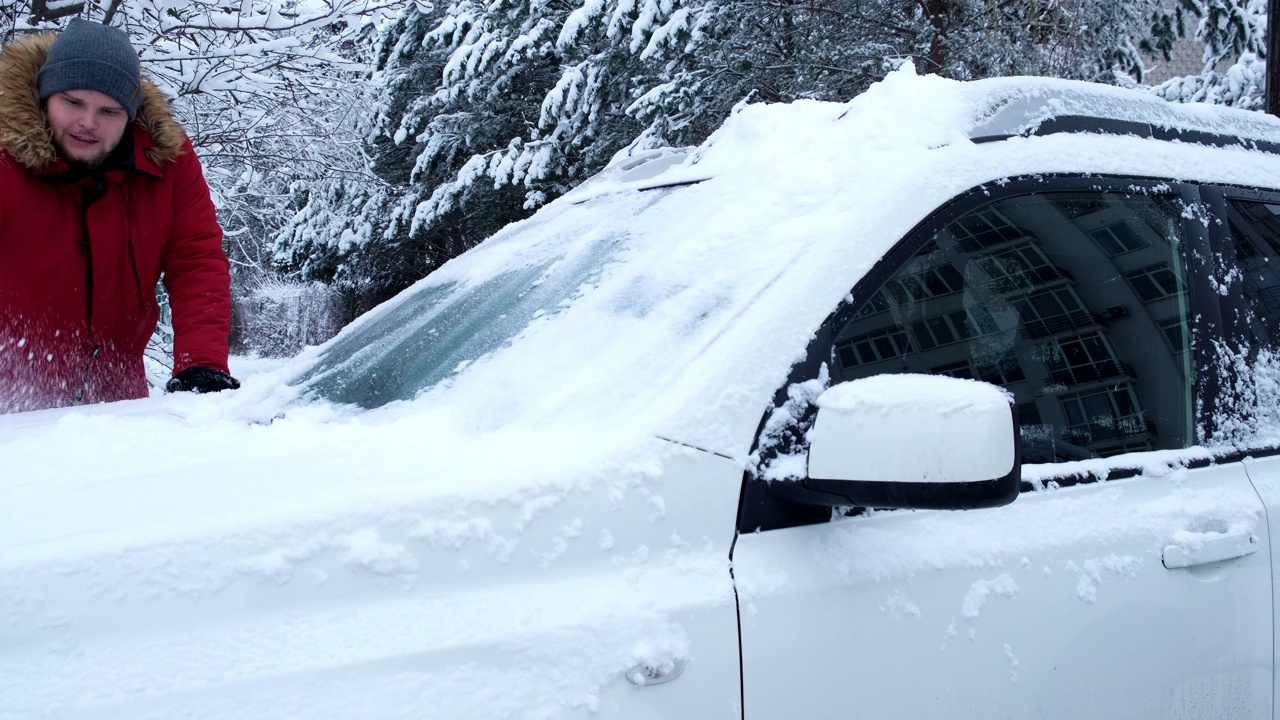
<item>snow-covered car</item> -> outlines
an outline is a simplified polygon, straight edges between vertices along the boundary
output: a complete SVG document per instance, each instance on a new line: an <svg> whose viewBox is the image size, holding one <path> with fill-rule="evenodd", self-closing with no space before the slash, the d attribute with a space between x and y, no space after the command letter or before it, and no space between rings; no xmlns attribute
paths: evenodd
<svg viewBox="0 0 1280 720"><path fill-rule="evenodd" d="M34 718L1276 718L1276 579L1267 514L1280 506L1280 212L1280 120L1230 109L1171 105L1138 91L1029 77L959 83L899 70L851 102L743 106L700 148L630 157L449 264L278 371L251 377L240 391L11 415L0 419L0 719Z"/></svg>

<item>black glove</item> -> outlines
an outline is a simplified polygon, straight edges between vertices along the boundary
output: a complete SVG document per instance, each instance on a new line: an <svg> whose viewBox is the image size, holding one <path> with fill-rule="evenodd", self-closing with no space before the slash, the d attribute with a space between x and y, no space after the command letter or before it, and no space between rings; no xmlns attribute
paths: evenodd
<svg viewBox="0 0 1280 720"><path fill-rule="evenodd" d="M230 389L234 390L240 387L239 381L227 374L213 368L202 366L191 366L173 376L165 385L166 392L183 392L190 391L198 393L217 392Z"/></svg>

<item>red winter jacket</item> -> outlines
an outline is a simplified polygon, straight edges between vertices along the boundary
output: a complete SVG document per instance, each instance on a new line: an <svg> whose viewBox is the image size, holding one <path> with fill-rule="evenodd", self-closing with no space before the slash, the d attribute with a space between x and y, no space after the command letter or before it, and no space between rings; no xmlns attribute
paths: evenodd
<svg viewBox="0 0 1280 720"><path fill-rule="evenodd" d="M143 102L132 126L133 167L106 171L99 179L66 180L67 165L58 159L37 93L37 75L54 36L20 38L0 51L0 413L148 396L142 354L159 318L155 291L162 272L169 295L174 327L174 373L198 364L227 372L230 303L228 262L221 245L222 235L199 161L161 91L145 81ZM103 196L86 207L85 190L96 183Z"/></svg>

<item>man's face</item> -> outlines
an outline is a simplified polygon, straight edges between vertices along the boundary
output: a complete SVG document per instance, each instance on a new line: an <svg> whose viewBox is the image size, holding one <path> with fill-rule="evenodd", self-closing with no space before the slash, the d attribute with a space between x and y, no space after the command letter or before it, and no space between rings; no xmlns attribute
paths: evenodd
<svg viewBox="0 0 1280 720"><path fill-rule="evenodd" d="M52 132L52 137L61 157L66 161L92 167L100 165L120 143L129 124L128 115L124 108L109 96L94 90L71 90L57 93L49 97L46 103L46 110Z"/></svg>

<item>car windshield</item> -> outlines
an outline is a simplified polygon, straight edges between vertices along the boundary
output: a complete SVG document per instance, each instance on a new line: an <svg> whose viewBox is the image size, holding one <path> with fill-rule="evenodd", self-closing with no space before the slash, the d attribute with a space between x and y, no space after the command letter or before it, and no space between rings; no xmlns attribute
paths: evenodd
<svg viewBox="0 0 1280 720"><path fill-rule="evenodd" d="M547 219L534 219L497 236L362 318L321 352L320 359L297 380L307 393L333 402L375 408L396 400L408 400L512 341L533 322L567 307L575 295L594 284L604 269L625 245L629 236L617 214L637 212L666 193L654 191L637 204L634 198L599 198Z"/></svg>

